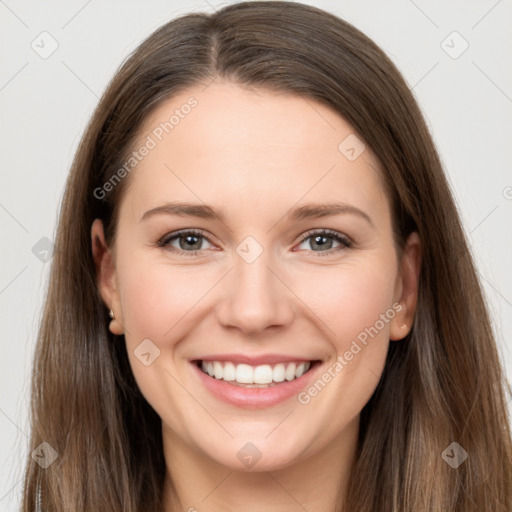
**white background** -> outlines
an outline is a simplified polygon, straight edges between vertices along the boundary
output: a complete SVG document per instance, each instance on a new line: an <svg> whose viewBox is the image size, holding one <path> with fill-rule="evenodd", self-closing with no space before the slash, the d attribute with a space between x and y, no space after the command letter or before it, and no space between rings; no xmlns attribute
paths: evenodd
<svg viewBox="0 0 512 512"><path fill-rule="evenodd" d="M0 224L1 228L0 277L1 352L0 363L0 510L8 512L18 510L21 488L22 466L27 451L29 374L50 261L43 263L33 254L32 247L43 237L54 239L57 212L69 166L85 126L104 88L122 61L150 32L178 15L194 11L212 12L227 2L75 0L32 1L0 0L0 51L1 159ZM332 12L349 21L376 41L396 63L415 93L434 136L466 228L486 292L508 378L512 381L512 274L511 269L512 239L512 174L511 170L512 116L512 4L511 0L435 1L415 0L363 1L305 1ZM57 50L45 60L30 47L33 41L49 49L50 39L41 44L39 35L46 30L58 44ZM451 32L457 31L470 47L455 60L444 51L442 41L456 53L464 42Z"/></svg>

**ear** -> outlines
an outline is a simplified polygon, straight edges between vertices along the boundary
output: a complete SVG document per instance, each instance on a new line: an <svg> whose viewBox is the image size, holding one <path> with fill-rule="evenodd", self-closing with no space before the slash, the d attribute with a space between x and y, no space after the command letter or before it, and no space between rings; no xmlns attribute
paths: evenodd
<svg viewBox="0 0 512 512"><path fill-rule="evenodd" d="M114 334L123 335L123 327L121 307L117 287L115 263L114 259L113 252L108 246L105 239L103 224L100 219L95 219L92 225L91 230L92 253L96 268L96 279L98 288L104 302L108 309L113 311L114 317L110 323L109 329Z"/></svg>
<svg viewBox="0 0 512 512"><path fill-rule="evenodd" d="M395 341L400 340L408 335L412 327L417 304L418 289L421 264L421 245L418 233L414 231L408 238L403 250L400 265L400 271L395 288L396 292L395 299L402 306L390 323L390 339Z"/></svg>

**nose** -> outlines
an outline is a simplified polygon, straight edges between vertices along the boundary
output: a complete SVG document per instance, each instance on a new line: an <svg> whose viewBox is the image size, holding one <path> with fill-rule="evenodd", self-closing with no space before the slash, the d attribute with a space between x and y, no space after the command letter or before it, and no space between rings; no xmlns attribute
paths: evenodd
<svg viewBox="0 0 512 512"><path fill-rule="evenodd" d="M249 263L235 255L234 266L225 279L222 296L217 307L217 318L220 324L227 328L235 328L239 330L245 335L252 335L257 334L270 327L286 326L292 322L294 314L293 301L293 294L279 275L279 272L272 263L264 251L257 260Z"/></svg>

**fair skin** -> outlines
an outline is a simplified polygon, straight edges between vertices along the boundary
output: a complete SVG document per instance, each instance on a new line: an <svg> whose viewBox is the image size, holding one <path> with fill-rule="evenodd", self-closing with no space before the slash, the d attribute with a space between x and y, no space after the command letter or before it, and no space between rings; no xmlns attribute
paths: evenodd
<svg viewBox="0 0 512 512"><path fill-rule="evenodd" d="M101 220L95 220L91 232L102 300L116 314L109 329L125 336L131 366L140 391L161 418L166 464L166 512L179 510L171 504L171 480L183 511L333 511L336 498L344 495L355 455L361 410L373 394L383 370L390 340L400 343L410 330L415 312L420 261L418 236L411 234L400 258L393 242L391 210L378 163L368 147L352 162L337 147L354 129L334 111L313 100L290 94L251 90L218 80L209 86L194 86L162 103L146 122L140 133L140 143L192 95L199 103L132 171L121 204L117 235L113 247L106 246ZM318 362L313 379L303 376L308 389L346 353L365 328L378 325L378 333L305 405L296 395L267 407L254 408L230 404L206 390L191 360L218 354L284 354ZM207 204L221 211L225 220L158 213L141 220L145 212L172 201ZM336 203L351 205L356 210L315 218L290 219L288 213L303 205ZM159 239L180 229L200 230L205 237L198 237L192 249L187 249L185 235L158 248ZM133 352L147 338L161 353L146 367ZM249 235L263 252L249 264L236 249ZM309 231L331 230L353 240L350 248L328 235L322 247L314 233L304 240ZM251 441L262 457L250 468L236 455ZM387 322L376 323L386 313ZM400 312L392 307L400 302Z"/></svg>

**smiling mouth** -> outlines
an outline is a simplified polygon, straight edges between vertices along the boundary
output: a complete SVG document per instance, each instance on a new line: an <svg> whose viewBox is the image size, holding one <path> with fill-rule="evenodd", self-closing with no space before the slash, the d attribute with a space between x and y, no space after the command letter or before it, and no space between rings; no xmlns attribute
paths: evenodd
<svg viewBox="0 0 512 512"><path fill-rule="evenodd" d="M269 364L254 366L246 364L235 364L231 362L217 361L207 361L199 360L195 362L202 372L217 380L222 380L231 385L248 388L267 388L279 385L287 382L291 382L298 379L311 370L311 368L317 365L320 361L294 362L293 361L271 365Z"/></svg>

